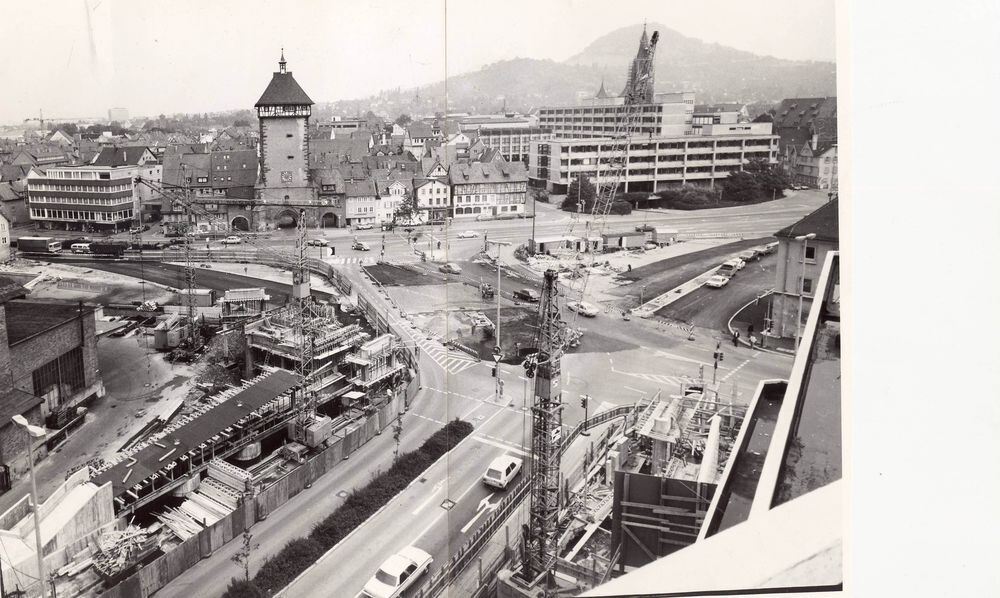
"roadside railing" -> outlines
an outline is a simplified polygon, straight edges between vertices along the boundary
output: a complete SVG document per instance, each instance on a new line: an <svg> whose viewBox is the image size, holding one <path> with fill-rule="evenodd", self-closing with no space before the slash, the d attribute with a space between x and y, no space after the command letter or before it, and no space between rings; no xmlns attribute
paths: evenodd
<svg viewBox="0 0 1000 598"><path fill-rule="evenodd" d="M516 486L508 492L497 508L493 511L465 544L437 572L433 574L419 594L420 598L431 598L437 596L465 571L502 525L527 496L530 478L526 476L522 478ZM612 420L634 414L645 407L647 403L639 402L610 409L599 413L579 423L560 445L560 457L582 432L604 424ZM510 560L514 552L508 542L505 546L503 553L480 572L480 587L474 596L484 595L482 580L489 579Z"/></svg>

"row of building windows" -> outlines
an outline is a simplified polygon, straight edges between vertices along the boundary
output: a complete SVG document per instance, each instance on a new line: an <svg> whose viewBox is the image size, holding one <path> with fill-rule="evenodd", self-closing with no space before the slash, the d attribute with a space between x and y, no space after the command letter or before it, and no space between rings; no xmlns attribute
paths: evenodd
<svg viewBox="0 0 1000 598"><path fill-rule="evenodd" d="M60 220L89 221L102 222L115 222L132 219L134 211L130 209L121 211L109 212L79 210L70 210L39 208L30 208L30 218L35 219Z"/></svg>
<svg viewBox="0 0 1000 598"><path fill-rule="evenodd" d="M31 194L29 198L30 203L34 204L39 203L52 203L91 206L110 206L130 204L134 202L134 198L130 196L118 198L83 198L56 196L38 196Z"/></svg>
<svg viewBox="0 0 1000 598"><path fill-rule="evenodd" d="M50 169L44 174L47 178L70 179L105 180L110 180L111 176L111 172L105 172L82 170L77 169L63 170ZM114 177L117 178L131 178L131 176L125 177Z"/></svg>
<svg viewBox="0 0 1000 598"><path fill-rule="evenodd" d="M37 183L30 183L29 188L29 192L42 191L83 192L98 193L105 193L131 191L133 187L132 184L109 185L105 186L91 185L68 185Z"/></svg>

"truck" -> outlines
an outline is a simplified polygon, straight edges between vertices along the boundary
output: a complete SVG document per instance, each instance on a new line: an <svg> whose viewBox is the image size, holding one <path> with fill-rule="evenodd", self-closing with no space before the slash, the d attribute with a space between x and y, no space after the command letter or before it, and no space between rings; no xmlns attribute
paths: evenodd
<svg viewBox="0 0 1000 598"><path fill-rule="evenodd" d="M30 236L17 238L17 249L22 252L41 253L59 253L63 247L61 242L50 237L41 237Z"/></svg>

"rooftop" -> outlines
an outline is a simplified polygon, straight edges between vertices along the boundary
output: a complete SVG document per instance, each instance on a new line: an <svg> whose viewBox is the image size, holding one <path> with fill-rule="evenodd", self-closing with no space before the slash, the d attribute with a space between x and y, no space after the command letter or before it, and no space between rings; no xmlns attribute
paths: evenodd
<svg viewBox="0 0 1000 598"><path fill-rule="evenodd" d="M313 102L295 80L291 72L274 72L271 81L254 107L286 105L313 105Z"/></svg>
<svg viewBox="0 0 1000 598"><path fill-rule="evenodd" d="M81 313L89 315L93 313L95 307L91 304L35 300L14 300L6 302L5 306L8 341L10 347L14 345L79 317Z"/></svg>
<svg viewBox="0 0 1000 598"><path fill-rule="evenodd" d="M776 232L774 236L789 238L814 233L817 240L839 243L839 223L838 200L835 199L825 204L799 221Z"/></svg>
<svg viewBox="0 0 1000 598"><path fill-rule="evenodd" d="M114 167L127 166L134 166L140 164L144 155L149 149L145 147L108 147L102 148L100 152L89 165L96 166Z"/></svg>

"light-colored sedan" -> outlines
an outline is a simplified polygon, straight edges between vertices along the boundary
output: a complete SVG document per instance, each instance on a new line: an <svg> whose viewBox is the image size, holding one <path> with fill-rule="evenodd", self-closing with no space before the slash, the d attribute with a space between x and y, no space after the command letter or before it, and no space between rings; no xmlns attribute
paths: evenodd
<svg viewBox="0 0 1000 598"><path fill-rule="evenodd" d="M472 230L468 230L462 232L458 234L458 238L464 239L469 238L474 238L478 237L478 232Z"/></svg>
<svg viewBox="0 0 1000 598"><path fill-rule="evenodd" d="M222 240L222 244L228 245L233 244L242 244L242 239L238 236L228 236Z"/></svg>
<svg viewBox="0 0 1000 598"><path fill-rule="evenodd" d="M724 286L728 283L730 279L728 277L719 275L714 275L705 282L705 286L708 286L714 288L720 288Z"/></svg>
<svg viewBox="0 0 1000 598"><path fill-rule="evenodd" d="M459 274L463 271L460 266L454 263L447 263L440 266L439 269L442 272L448 274Z"/></svg>
<svg viewBox="0 0 1000 598"><path fill-rule="evenodd" d="M575 311L586 317L596 317L599 312L598 308L586 302L568 302L567 306L571 311Z"/></svg>
<svg viewBox="0 0 1000 598"><path fill-rule="evenodd" d="M306 245L310 246L314 246L325 247L328 245L328 241L326 239L317 238L313 239L306 240Z"/></svg>
<svg viewBox="0 0 1000 598"><path fill-rule="evenodd" d="M408 546L384 561L373 577L365 584L363 591L359 594L359 598L395 598L399 596L414 583L417 578L428 570L434 559L426 552L413 546Z"/></svg>

